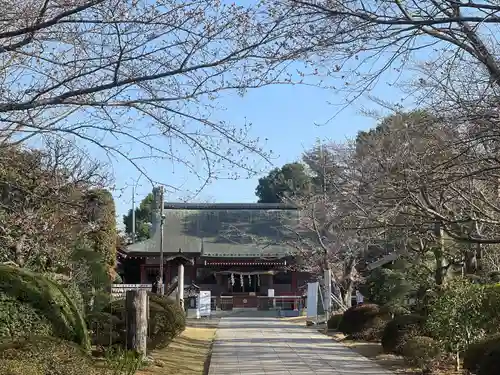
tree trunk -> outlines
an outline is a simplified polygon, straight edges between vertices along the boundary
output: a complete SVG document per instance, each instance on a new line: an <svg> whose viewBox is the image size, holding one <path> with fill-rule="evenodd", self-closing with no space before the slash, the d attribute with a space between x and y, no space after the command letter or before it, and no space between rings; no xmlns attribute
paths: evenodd
<svg viewBox="0 0 500 375"><path fill-rule="evenodd" d="M440 223L435 223L434 234L437 240L437 243L433 250L435 258L435 281L436 285L442 285L446 283L448 275L449 269L449 264L445 256L444 232Z"/></svg>
<svg viewBox="0 0 500 375"><path fill-rule="evenodd" d="M343 303L348 307L352 307L352 295L354 284L353 278L355 270L356 261L354 257L350 257L345 260L344 266L344 270L342 282L342 295Z"/></svg>
<svg viewBox="0 0 500 375"><path fill-rule="evenodd" d="M464 270L465 274L471 275L476 273L478 269L477 264L477 255L476 248L475 244L469 244L470 248L465 252L464 257Z"/></svg>
<svg viewBox="0 0 500 375"><path fill-rule="evenodd" d="M352 298L353 284L352 280L348 280L347 282L343 283L342 297L342 301L347 308L351 307L352 305Z"/></svg>
<svg viewBox="0 0 500 375"><path fill-rule="evenodd" d="M128 290L126 294L127 336L127 349L135 351L141 355L144 359L146 357L147 345L148 319L148 296L146 290Z"/></svg>

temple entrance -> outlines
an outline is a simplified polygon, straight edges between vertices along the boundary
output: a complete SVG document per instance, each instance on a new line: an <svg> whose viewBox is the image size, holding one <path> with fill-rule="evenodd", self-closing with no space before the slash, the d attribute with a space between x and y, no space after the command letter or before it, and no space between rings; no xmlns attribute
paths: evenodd
<svg viewBox="0 0 500 375"><path fill-rule="evenodd" d="M259 293L260 289L259 276L254 274L250 275L246 274L238 274L234 273L229 279L229 291L232 293Z"/></svg>

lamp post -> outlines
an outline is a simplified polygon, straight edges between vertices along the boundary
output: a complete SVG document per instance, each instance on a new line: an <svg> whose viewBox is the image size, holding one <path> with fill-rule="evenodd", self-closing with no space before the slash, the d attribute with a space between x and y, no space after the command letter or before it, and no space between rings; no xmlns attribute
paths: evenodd
<svg viewBox="0 0 500 375"><path fill-rule="evenodd" d="M164 210L164 187L160 185L160 239L159 243L160 249L160 267L159 265L160 281L159 294L163 296L164 294L164 280L163 282L164 274L164 256L163 252L164 248L163 244L164 240L164 223L165 219Z"/></svg>

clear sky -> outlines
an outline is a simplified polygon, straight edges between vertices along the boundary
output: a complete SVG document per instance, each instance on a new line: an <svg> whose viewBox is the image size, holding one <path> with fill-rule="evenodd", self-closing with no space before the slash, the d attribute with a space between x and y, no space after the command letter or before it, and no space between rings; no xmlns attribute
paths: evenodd
<svg viewBox="0 0 500 375"><path fill-rule="evenodd" d="M327 102L339 102L340 98L335 92L307 86L272 86L253 90L242 98L235 94L226 94L224 99L218 102L227 109L217 113L219 118L241 124L246 120L252 123L251 133L254 137L267 138L266 149L273 151L274 158L272 165L257 159L256 169L262 170L264 174L274 167L300 159L302 152L313 146L318 139L326 139L334 141L341 141L354 136L360 130L366 129L375 125L374 120L361 114L360 108L374 105L370 100L360 100L334 118L327 122L339 108ZM256 202L256 197L254 193L259 176L253 178L234 180L216 180L208 186L196 197L196 201L223 202ZM186 189L195 190L201 182L189 177L188 171L179 166L166 166L162 167L155 166L150 172L151 179L168 181L177 186L184 185ZM120 188L133 183L137 176L137 171L127 163L123 162L115 166L116 186ZM132 205L132 188L128 187L115 194L118 215L123 215ZM152 190L151 185L144 180L139 182L136 192L136 203ZM179 194L166 195L166 200L177 201L186 198ZM381 94L387 87L376 90Z"/></svg>

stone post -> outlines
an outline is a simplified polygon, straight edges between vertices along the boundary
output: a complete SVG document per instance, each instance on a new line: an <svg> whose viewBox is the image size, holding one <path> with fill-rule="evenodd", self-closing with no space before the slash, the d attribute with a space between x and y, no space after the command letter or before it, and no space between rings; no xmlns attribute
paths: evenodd
<svg viewBox="0 0 500 375"><path fill-rule="evenodd" d="M125 302L127 319L127 349L136 351L144 358L146 357L147 347L148 317L148 296L146 290L130 290L126 292L126 304Z"/></svg>
<svg viewBox="0 0 500 375"><path fill-rule="evenodd" d="M178 267L178 286L177 301L183 310L184 308L184 266L182 262L181 262Z"/></svg>

